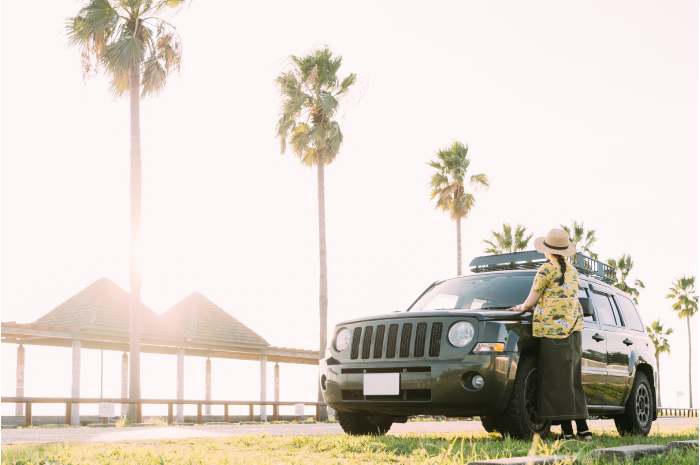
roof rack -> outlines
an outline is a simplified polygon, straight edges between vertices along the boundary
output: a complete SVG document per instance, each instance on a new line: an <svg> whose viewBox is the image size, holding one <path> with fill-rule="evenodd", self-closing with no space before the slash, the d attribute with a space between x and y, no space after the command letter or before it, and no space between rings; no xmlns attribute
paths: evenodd
<svg viewBox="0 0 700 465"><path fill-rule="evenodd" d="M533 250L521 252L475 257L469 264L471 271L476 273L483 272L507 270L537 269L543 263L547 260L545 256L539 252ZM576 253L572 259L572 263L578 271L586 275L591 276L609 284L613 284L616 280L616 270L611 266L580 253Z"/></svg>

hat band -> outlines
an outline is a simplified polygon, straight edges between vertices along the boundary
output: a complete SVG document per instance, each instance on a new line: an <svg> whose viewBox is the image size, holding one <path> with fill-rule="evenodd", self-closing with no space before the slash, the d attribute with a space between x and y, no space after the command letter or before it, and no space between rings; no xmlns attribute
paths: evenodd
<svg viewBox="0 0 700 465"><path fill-rule="evenodd" d="M569 246L564 246L562 247L558 246L554 246L547 243L545 239L543 242L546 247L556 250L565 250L569 248Z"/></svg>

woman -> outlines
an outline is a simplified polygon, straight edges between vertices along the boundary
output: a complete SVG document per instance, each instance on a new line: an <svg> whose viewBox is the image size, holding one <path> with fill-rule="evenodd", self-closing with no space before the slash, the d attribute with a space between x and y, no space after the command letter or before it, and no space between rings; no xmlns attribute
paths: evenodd
<svg viewBox="0 0 700 465"><path fill-rule="evenodd" d="M583 327L583 313L577 297L578 291L578 271L564 258L575 254L575 245L571 243L567 233L561 229L553 229L544 237L540 237L535 240L535 249L545 255L549 260L540 266L536 275L530 292L525 302L513 308L516 312L533 309L532 324L533 336L540 338L538 361L538 413L542 419L561 424L563 437L568 440L574 438L571 420L576 420L578 437L585 440L591 440L592 436L586 423L587 409L581 381L581 331Z"/></svg>

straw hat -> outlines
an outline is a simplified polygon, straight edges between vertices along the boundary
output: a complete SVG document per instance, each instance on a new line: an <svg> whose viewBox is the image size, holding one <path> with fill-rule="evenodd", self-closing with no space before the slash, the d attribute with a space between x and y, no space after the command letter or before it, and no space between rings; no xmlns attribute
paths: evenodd
<svg viewBox="0 0 700 465"><path fill-rule="evenodd" d="M576 246L569 239L568 233L561 229L551 229L545 237L539 237L534 240L534 247L538 252L543 253L547 252L564 256L570 256L576 254Z"/></svg>

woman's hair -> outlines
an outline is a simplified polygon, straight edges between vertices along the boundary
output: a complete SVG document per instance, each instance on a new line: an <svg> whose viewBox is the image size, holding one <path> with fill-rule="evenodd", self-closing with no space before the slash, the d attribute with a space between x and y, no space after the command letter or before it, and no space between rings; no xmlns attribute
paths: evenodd
<svg viewBox="0 0 700 465"><path fill-rule="evenodd" d="M557 260L560 268L561 274L561 275L558 280L558 284L561 286L564 284L565 280L566 262L565 258L561 255L555 254L554 256Z"/></svg>

